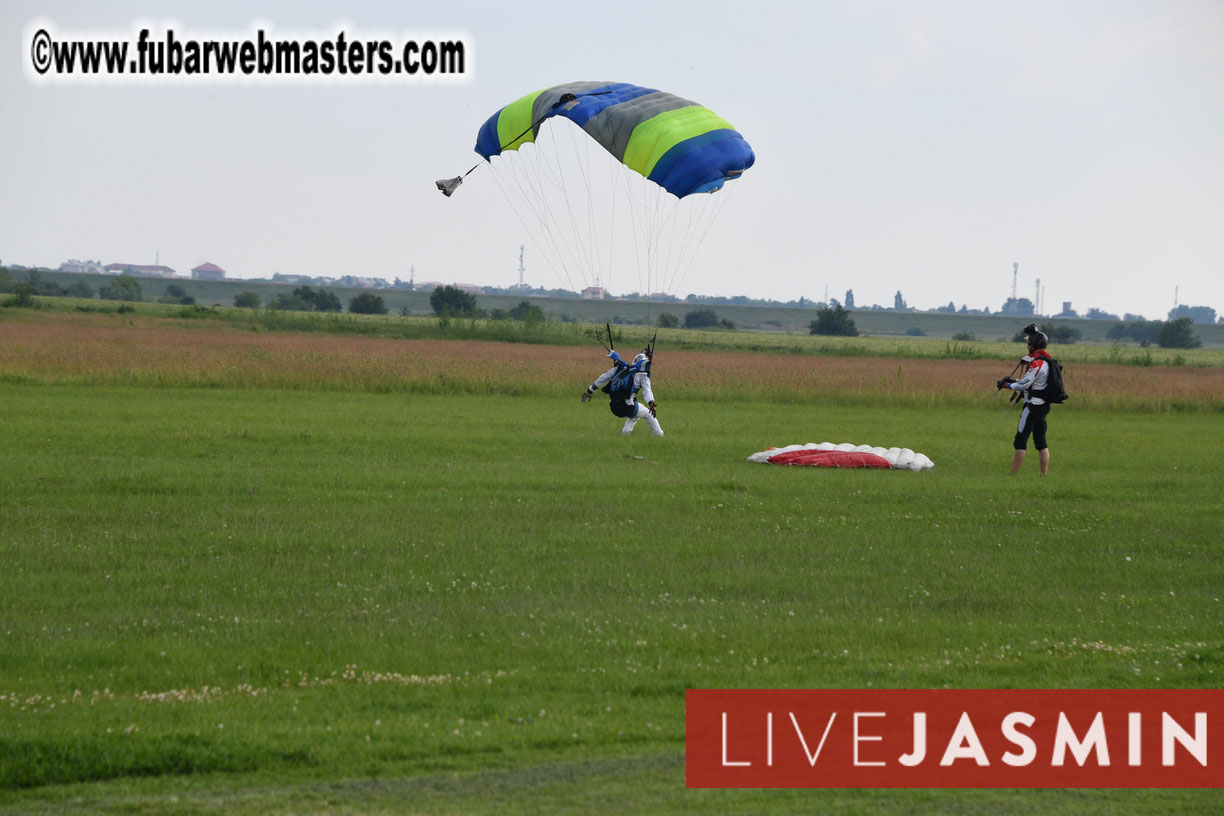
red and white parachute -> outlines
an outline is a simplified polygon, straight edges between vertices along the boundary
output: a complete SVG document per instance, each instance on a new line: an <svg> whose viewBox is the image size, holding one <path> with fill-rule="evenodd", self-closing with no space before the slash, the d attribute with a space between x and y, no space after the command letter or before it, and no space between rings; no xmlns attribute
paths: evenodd
<svg viewBox="0 0 1224 816"><path fill-rule="evenodd" d="M934 468L934 463L927 456L907 448L886 448L846 443L838 444L824 442L771 448L747 456L749 461L767 464L819 467L897 469L920 471Z"/></svg>

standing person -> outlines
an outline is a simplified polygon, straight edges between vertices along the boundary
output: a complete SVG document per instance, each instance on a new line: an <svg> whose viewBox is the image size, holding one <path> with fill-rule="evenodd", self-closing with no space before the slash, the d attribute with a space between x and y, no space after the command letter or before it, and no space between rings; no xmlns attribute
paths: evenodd
<svg viewBox="0 0 1224 816"><path fill-rule="evenodd" d="M1047 417L1051 406L1044 395L1053 363L1047 351L1048 337L1032 323L1024 330L1027 337L1029 354L1021 361L1029 363L1024 376L1018 380L1010 377L999 380L997 384L999 389L1005 388L1024 393L1024 403L1014 441L1014 452L1011 474L1015 475L1024 463L1028 438L1031 434L1039 456L1040 472L1043 476L1048 473L1050 454L1047 442Z"/></svg>
<svg viewBox="0 0 1224 816"><path fill-rule="evenodd" d="M650 358L646 352L638 353L631 363L625 363L613 349L606 356L614 361L613 367L599 376L584 392L581 398L582 403L588 403L596 390L606 386L610 399L610 410L615 416L625 418L622 436L631 433L639 419L644 419L654 435L663 437L664 433L657 420L656 407L650 379ZM642 401L638 399L639 393Z"/></svg>

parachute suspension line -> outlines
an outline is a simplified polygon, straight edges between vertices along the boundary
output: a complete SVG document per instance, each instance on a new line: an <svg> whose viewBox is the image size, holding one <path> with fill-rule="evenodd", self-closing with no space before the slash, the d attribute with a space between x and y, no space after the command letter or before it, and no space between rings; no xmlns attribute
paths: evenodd
<svg viewBox="0 0 1224 816"><path fill-rule="evenodd" d="M680 249L679 257L672 269L672 285L678 285L695 261L706 231L713 220L711 211L714 206L707 196L691 202L691 206L686 209L683 240L678 242Z"/></svg>
<svg viewBox="0 0 1224 816"><path fill-rule="evenodd" d="M552 141L554 161L570 225L569 235L573 236L573 243L569 248L584 281L590 280L592 275L588 256L581 251L582 232L570 194L570 186L562 169L560 155L557 144L559 140L555 127L550 129L553 137ZM575 147L576 153L576 142L573 141L571 132L571 145Z"/></svg>
<svg viewBox="0 0 1224 816"><path fill-rule="evenodd" d="M647 196L650 202L648 210L650 218L647 246L648 253L647 264L647 274L648 280L647 295L653 289L659 285L659 266L660 262L659 251L665 217L659 187L650 191L648 187L649 192Z"/></svg>
<svg viewBox="0 0 1224 816"><path fill-rule="evenodd" d="M641 233L641 248L639 252L639 293L647 299L647 322L650 323L650 297L657 287L656 265L658 252L657 233L658 210L657 186L643 177L636 178L639 205L636 209L641 213L640 226L636 227Z"/></svg>
<svg viewBox="0 0 1224 816"><path fill-rule="evenodd" d="M643 273L641 259L641 249L639 245L639 235L641 231L638 218L636 214L639 210L634 194L633 183L633 177L624 173L621 177L624 181L629 225L629 231L633 244L633 259L637 275L639 292L643 289Z"/></svg>
<svg viewBox="0 0 1224 816"><path fill-rule="evenodd" d="M573 230L566 231L558 214L551 205L553 198L546 194L546 186L559 190L568 202L568 191L565 174L562 168L557 143L558 135L553 127L547 130L548 139L542 143L537 142L538 154L532 167L534 182L530 187L543 205L544 213L540 220L540 229L547 234L555 250L552 257L570 289L576 288L572 272L577 271L580 280L583 274L582 256L575 250L571 236Z"/></svg>
<svg viewBox="0 0 1224 816"><path fill-rule="evenodd" d="M665 288L670 285L670 278L674 277L676 268L680 261L684 257L683 252L684 247L676 239L677 229L681 220L680 216L682 207L686 216L691 216L690 208L684 206L683 200L679 200L669 216L668 222L669 237L666 243L667 251L667 257L663 267L663 272L665 279L662 283ZM691 224L691 217L686 219Z"/></svg>
<svg viewBox="0 0 1224 816"><path fill-rule="evenodd" d="M657 207L651 191L644 182L641 189L642 233L642 242L644 278L643 292L650 293L655 280L655 266L657 251Z"/></svg>
<svg viewBox="0 0 1224 816"><path fill-rule="evenodd" d="M513 193L519 198L523 206L517 206L515 201L511 197L511 192L508 188L510 179L505 181L501 179L500 174L495 171L493 175L499 189L516 218L523 227L537 251L545 258L553 258L556 254L555 247L550 247L547 242L546 227L541 227L538 232L529 225L523 215L522 210L532 211L540 223L544 223L543 215L533 212L533 204L524 193L524 187L520 185L513 189Z"/></svg>
<svg viewBox="0 0 1224 816"><path fill-rule="evenodd" d="M586 192L587 230L588 250L587 254L597 281L606 289L611 284L611 269L605 279L601 248L599 244L599 232L595 229L596 221L594 209L595 189L592 183L591 170L591 140L583 137L582 142L584 160L581 163L581 170ZM577 144L577 134L571 129L571 141Z"/></svg>
<svg viewBox="0 0 1224 816"><path fill-rule="evenodd" d="M667 245L669 251L664 268L665 281L663 282L665 289L674 286L678 269L684 259L687 248L687 238L692 228L692 211L695 205L680 199L671 213L667 226L669 233ZM685 225L684 233L686 240L682 242L676 238L682 220Z"/></svg>
<svg viewBox="0 0 1224 816"><path fill-rule="evenodd" d="M722 211L729 199L731 193L724 187L718 193L720 200L715 203L708 201L702 202L701 210L693 223L695 240L692 244L691 250L687 250L688 256L686 262L683 257L675 270L673 285L677 285L681 282L695 262L699 250L715 223L719 220Z"/></svg>
<svg viewBox="0 0 1224 816"><path fill-rule="evenodd" d="M607 267L609 271L609 281L616 268L614 250L616 243L617 197L618 186L616 181L618 172L620 172L619 162L609 161L604 163L608 170L608 178L607 183L611 201L608 223Z"/></svg>
<svg viewBox="0 0 1224 816"><path fill-rule="evenodd" d="M562 246L551 226L552 220L548 198L543 191L543 172L541 168L540 155L531 155L540 152L537 147L535 151L518 150L517 162L500 157L494 173L495 180L517 218L524 227L536 248L560 270L572 288ZM525 208L537 221L537 228L533 229L524 219L521 212ZM507 187L517 196L522 206L517 206L510 196ZM501 170L505 170L506 178L502 178ZM536 179L534 184L530 182L530 178Z"/></svg>
<svg viewBox="0 0 1224 816"><path fill-rule="evenodd" d="M554 263L564 270L565 267L561 249L558 245L557 238L551 229L548 203L546 197L540 194L540 187L527 182L525 178L534 170L537 178L539 174L538 157L528 158L524 152L518 162L510 162L509 171L516 185L515 190L523 201L525 209L534 216L538 224L538 231L533 229L524 222L524 226L538 248L545 257L554 259ZM519 214L519 220L523 223L523 218Z"/></svg>

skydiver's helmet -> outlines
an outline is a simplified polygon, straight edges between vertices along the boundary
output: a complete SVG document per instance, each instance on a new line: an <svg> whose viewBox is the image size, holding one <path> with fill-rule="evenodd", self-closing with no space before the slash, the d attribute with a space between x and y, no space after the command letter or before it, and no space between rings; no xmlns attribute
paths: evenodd
<svg viewBox="0 0 1224 816"><path fill-rule="evenodd" d="M650 359L645 352L640 352L633 358L632 365L643 371L648 370Z"/></svg>
<svg viewBox="0 0 1224 816"><path fill-rule="evenodd" d="M1045 349L1048 344L1048 336L1043 332L1039 330L1035 324L1031 324L1024 329L1027 336L1028 349L1030 353L1039 349Z"/></svg>

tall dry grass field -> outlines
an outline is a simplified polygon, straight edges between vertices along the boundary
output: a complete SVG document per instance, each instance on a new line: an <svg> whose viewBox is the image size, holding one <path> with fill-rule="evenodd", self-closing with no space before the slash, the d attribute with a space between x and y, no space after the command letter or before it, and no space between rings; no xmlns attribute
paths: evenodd
<svg viewBox="0 0 1224 816"><path fill-rule="evenodd" d="M36 320L0 323L0 377L13 381L204 387L241 387L379 392L537 396L577 393L607 365L600 349L449 340L395 340L352 335L256 333L213 326L204 328L161 321L123 321L107 315L51 314ZM871 403L890 400L912 405L935 405L987 398L994 392L994 381L1008 373L1009 364L996 361L859 356L845 357L667 350L661 347L654 378L660 400L678 398L723 401L747 398L773 402ZM1224 368L1139 366L1084 362L1067 365L1065 377L1074 407L1151 410L1224 410Z"/></svg>

